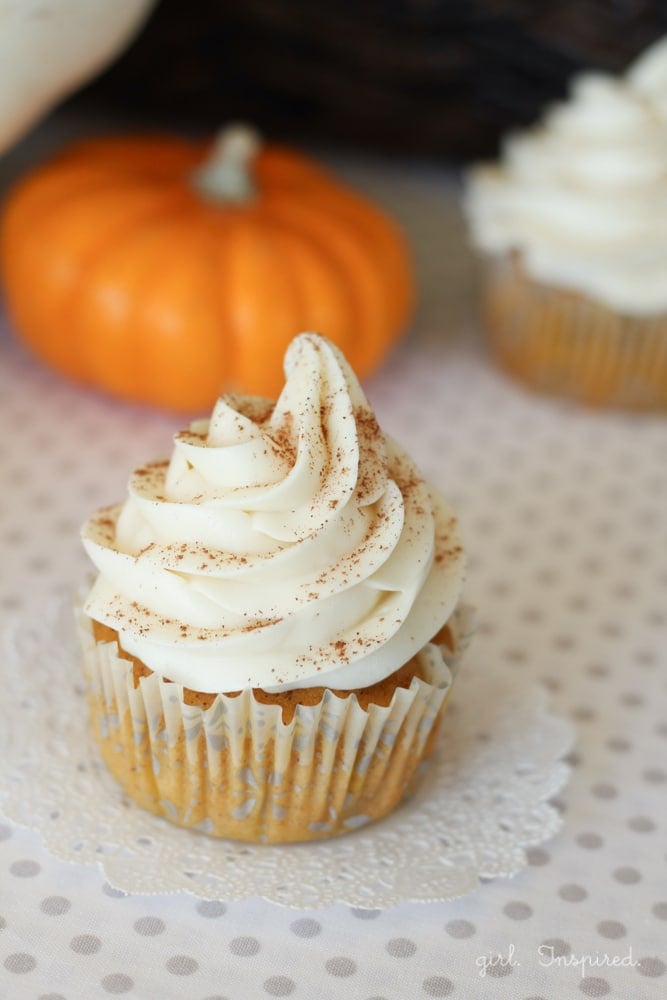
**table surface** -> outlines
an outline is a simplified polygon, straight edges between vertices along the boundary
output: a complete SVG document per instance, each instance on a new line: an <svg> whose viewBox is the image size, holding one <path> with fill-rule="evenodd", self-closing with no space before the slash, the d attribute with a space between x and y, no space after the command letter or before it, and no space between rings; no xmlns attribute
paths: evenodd
<svg viewBox="0 0 667 1000"><path fill-rule="evenodd" d="M408 446L426 474L449 496L460 515L470 559L466 596L479 608L480 625L467 668L513 672L518 683L547 685L556 711L570 718L577 729L571 780L558 799L564 827L551 842L529 849L526 868L513 879L484 882L476 893L450 903L405 904L383 911L336 907L305 911L283 909L256 899L226 905L182 895L127 895L111 888L97 869L58 862L45 851L37 833L0 821L0 998L187 997L196 1000L278 997L369 1000L452 997L530 1000L585 996L648 1000L667 994L666 762L667 612L667 419L596 412L532 396L494 369L475 324L473 263L465 241L452 174L440 166L330 157L337 169L389 206L403 223L414 246L421 295L414 328L366 389L385 429ZM78 526L93 508L122 497L128 472L144 459L167 453L179 421L172 416L110 400L101 394L69 384L26 355L0 319L0 462L0 614L4 629L19 615L35 614L76 587L88 569L78 541ZM0 187L78 125L44 125L0 164Z"/></svg>

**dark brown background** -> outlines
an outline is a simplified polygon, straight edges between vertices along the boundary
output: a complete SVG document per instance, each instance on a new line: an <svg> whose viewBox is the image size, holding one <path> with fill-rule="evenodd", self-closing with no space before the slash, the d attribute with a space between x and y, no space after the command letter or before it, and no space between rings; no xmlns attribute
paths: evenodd
<svg viewBox="0 0 667 1000"><path fill-rule="evenodd" d="M618 71L647 45L667 31L667 0L485 0L429 0L320 3L310 0L162 0L138 39L114 66L69 102L77 108L96 108L188 130L211 129L231 119L251 120L270 136L397 153L423 154L460 160L496 152L498 136L509 127L531 122L545 103L564 94L569 76L586 65Z"/></svg>

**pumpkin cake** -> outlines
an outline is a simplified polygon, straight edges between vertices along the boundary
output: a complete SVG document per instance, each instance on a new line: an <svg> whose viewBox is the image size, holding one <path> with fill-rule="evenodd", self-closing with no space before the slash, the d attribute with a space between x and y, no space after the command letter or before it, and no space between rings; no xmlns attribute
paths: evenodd
<svg viewBox="0 0 667 1000"><path fill-rule="evenodd" d="M430 754L452 683L450 668L460 650L459 601L463 583L464 557L455 517L445 501L426 483L401 447L383 434L351 368L336 346L316 334L302 334L291 343L285 358L286 383L276 403L253 397L221 396L210 416L176 435L171 461L148 462L131 476L126 503L98 510L82 528L83 543L99 573L78 614L93 731L109 770L138 804L179 824L218 836L260 842L311 840L347 832L386 814L402 800L421 761Z"/></svg>

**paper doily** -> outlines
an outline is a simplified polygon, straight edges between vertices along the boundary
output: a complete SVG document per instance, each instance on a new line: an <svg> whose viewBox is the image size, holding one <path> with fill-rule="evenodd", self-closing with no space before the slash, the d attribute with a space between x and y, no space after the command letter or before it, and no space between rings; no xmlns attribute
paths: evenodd
<svg viewBox="0 0 667 1000"><path fill-rule="evenodd" d="M426 766L412 798L383 821L331 841L300 845L266 846L216 840L175 826L142 810L125 797L100 761L88 731L85 698L71 612L61 607L40 623L21 621L4 638L6 671L3 724L0 733L0 804L7 817L38 832L50 853L68 862L99 865L112 886L134 893L188 892L202 898L234 901L259 896L275 903L304 908L341 904L380 909L403 902L444 901L477 889L480 879L515 875L526 863L525 849L552 837L560 827L560 815L549 802L566 781L570 770L562 759L572 745L571 724L549 712L545 690L516 683L495 666L477 663L469 652L456 683L436 754Z"/></svg>

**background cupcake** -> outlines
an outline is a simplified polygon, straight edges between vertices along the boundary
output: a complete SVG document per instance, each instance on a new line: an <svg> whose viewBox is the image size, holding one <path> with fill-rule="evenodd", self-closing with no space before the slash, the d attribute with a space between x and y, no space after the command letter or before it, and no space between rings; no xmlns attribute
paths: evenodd
<svg viewBox="0 0 667 1000"><path fill-rule="evenodd" d="M452 682L450 668L460 654L466 623L456 611L463 582L464 558L455 517L443 499L427 485L403 450L383 435L355 377L339 350L320 336L305 334L293 341L285 359L286 385L276 404L252 397L221 397L210 418L177 435L172 460L149 463L132 474L127 502L98 511L83 528L83 542L99 573L79 615L93 727L108 768L139 804L176 822L217 835L256 841L307 840L347 831L386 814L402 799L421 760L429 753Z"/></svg>
<svg viewBox="0 0 667 1000"><path fill-rule="evenodd" d="M535 128L506 139L499 164L474 168L467 179L466 208L475 244L486 254L483 295L485 324L499 362L529 385L592 403L642 408L667 407L667 66L667 38L656 43L619 78L593 72L574 78L569 101L552 108Z"/></svg>

